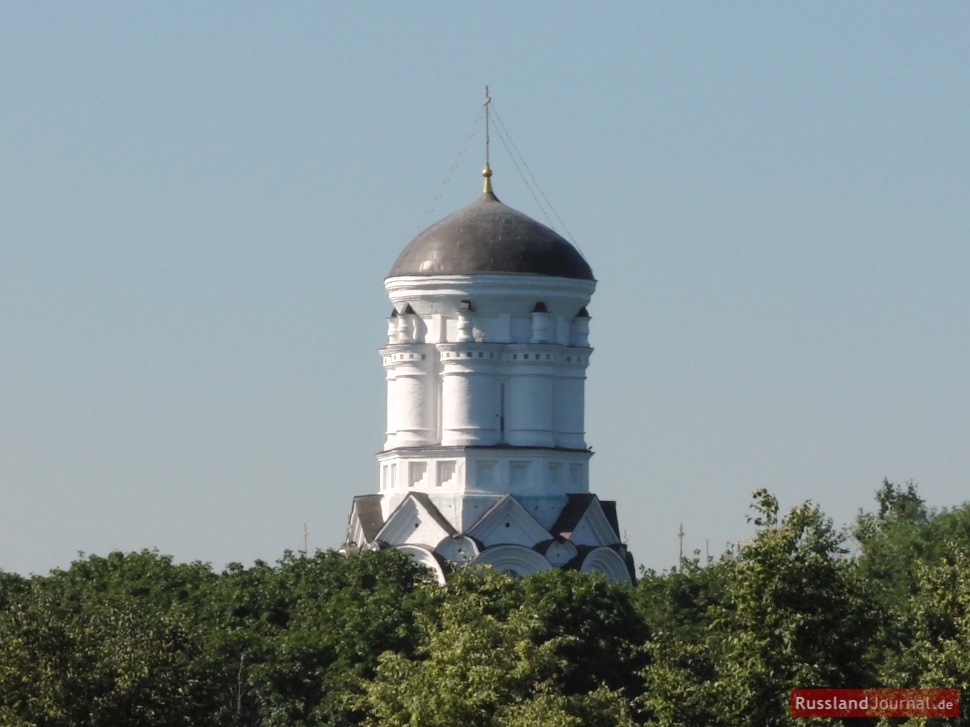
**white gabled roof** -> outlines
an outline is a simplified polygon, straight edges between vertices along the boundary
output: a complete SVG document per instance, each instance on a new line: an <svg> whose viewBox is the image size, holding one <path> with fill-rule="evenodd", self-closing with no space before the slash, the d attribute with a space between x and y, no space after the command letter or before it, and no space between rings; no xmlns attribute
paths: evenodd
<svg viewBox="0 0 970 727"><path fill-rule="evenodd" d="M348 530L345 545L354 547L361 548L374 541L376 534L383 525L380 507L380 495L365 495L355 497L348 525Z"/></svg>
<svg viewBox="0 0 970 727"><path fill-rule="evenodd" d="M569 540L576 546L590 546L595 547L619 544L620 538L604 511L597 497L593 495L572 496L569 503L552 529L555 533Z"/></svg>
<svg viewBox="0 0 970 727"><path fill-rule="evenodd" d="M466 533L480 542L484 548L501 544L512 544L532 548L538 543L548 540L552 535L537 522L535 518L511 495L506 495L483 515L481 519Z"/></svg>
<svg viewBox="0 0 970 727"><path fill-rule="evenodd" d="M422 545L438 542L445 538L456 534L454 529L433 505L427 495L420 493L410 493L389 516L387 521L377 534L375 539L394 546L407 544Z"/></svg>

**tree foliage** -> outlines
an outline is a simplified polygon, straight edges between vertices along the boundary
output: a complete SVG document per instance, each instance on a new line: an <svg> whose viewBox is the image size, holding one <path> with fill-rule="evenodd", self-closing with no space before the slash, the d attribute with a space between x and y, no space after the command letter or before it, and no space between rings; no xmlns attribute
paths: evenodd
<svg viewBox="0 0 970 727"><path fill-rule="evenodd" d="M817 507L805 502L781 518L777 500L765 490L755 491L751 521L757 526L756 536L736 553L726 554L718 564L701 569L695 564L668 579L666 594L689 602L684 608L670 604L657 615L665 625L649 647L655 659L646 671L647 688L642 700L660 725L708 724L730 726L788 724L788 692L793 687L862 687L872 685L865 658L869 635L873 632L871 613L855 579L840 536Z"/></svg>
<svg viewBox="0 0 970 727"><path fill-rule="evenodd" d="M610 681L628 676L607 662L608 649L620 665L636 659L638 626L629 594L621 587L573 572L544 574L521 580L493 573L462 577L460 585L444 597L440 610L422 623L427 637L413 658L391 652L383 654L376 676L367 686L370 725L448 727L455 725L503 726L510 725L634 725L620 688L611 688ZM585 645L589 649L590 661L579 658Z"/></svg>
<svg viewBox="0 0 970 727"><path fill-rule="evenodd" d="M556 570L520 579L490 571L458 570L443 588L409 557L392 550L347 558L330 551L307 556L286 553L276 564L230 565L220 573L201 563L179 564L153 551L80 557L70 568L28 578L0 571L0 724L14 727L211 725L215 727L302 727L363 725L549 727L627 725L742 727L799 724L788 716L788 691L794 687L967 687L970 672L970 507L930 510L912 483L901 486L885 481L876 494L874 511L860 514L846 536L811 502L784 511L767 490L753 493L750 540L713 561L686 560L667 573L644 572L634 588L572 570ZM963 724L970 723L965 698Z"/></svg>

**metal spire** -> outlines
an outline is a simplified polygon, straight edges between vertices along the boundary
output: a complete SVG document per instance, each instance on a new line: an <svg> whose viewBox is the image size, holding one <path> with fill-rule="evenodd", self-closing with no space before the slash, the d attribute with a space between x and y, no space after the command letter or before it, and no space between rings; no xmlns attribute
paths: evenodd
<svg viewBox="0 0 970 727"><path fill-rule="evenodd" d="M485 166L482 172L484 179L483 194L492 194L492 191L490 179L492 175L489 162L490 160L490 110L489 108L491 100L489 94L488 86L486 84L485 89L484 107L485 109Z"/></svg>

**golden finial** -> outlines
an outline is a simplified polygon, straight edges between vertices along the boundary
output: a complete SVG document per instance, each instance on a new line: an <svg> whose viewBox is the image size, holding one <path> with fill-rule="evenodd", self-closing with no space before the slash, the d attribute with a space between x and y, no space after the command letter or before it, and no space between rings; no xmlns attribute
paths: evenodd
<svg viewBox="0 0 970 727"><path fill-rule="evenodd" d="M485 108L485 157L486 155L485 166L482 173L484 179L483 194L492 194L492 191L490 179L492 175L489 162L490 145L489 122L489 108L491 100L489 94L488 86L486 84L485 89L485 96L483 104Z"/></svg>

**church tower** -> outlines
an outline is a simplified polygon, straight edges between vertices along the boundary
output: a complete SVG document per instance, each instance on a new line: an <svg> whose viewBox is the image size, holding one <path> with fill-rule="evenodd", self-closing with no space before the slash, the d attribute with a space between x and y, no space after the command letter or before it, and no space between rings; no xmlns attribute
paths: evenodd
<svg viewBox="0 0 970 727"><path fill-rule="evenodd" d="M603 573L614 580L633 582L633 559L620 539L615 502L602 501L589 491L590 450L584 435L584 388L590 358L588 305L596 283L591 268L578 250L554 231L502 203L491 190L491 169L485 164L483 193L476 201L421 232L404 248L384 282L393 308L387 320L387 345L380 350L387 386L387 423L383 449L379 454L379 492L354 498L344 552L397 547L434 571L442 583L453 564L487 564L501 571L524 575L556 567Z"/></svg>

